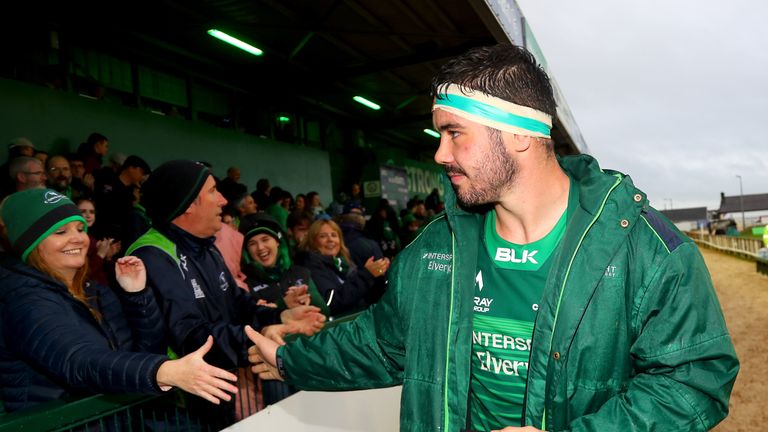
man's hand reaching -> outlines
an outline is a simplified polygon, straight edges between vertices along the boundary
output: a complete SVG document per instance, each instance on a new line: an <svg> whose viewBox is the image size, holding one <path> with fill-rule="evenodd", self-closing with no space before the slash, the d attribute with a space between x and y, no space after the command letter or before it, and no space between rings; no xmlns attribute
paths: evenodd
<svg viewBox="0 0 768 432"><path fill-rule="evenodd" d="M246 334L255 345L248 349L248 360L252 365L251 370L262 379L269 380L283 380L276 367L276 353L279 346L278 343L262 335L249 326L245 326L245 330Z"/></svg>
<svg viewBox="0 0 768 432"><path fill-rule="evenodd" d="M282 321L286 326L286 333L296 333L310 336L322 329L325 321L325 316L321 313L318 307L309 305L305 306L300 306L283 311L280 315Z"/></svg>

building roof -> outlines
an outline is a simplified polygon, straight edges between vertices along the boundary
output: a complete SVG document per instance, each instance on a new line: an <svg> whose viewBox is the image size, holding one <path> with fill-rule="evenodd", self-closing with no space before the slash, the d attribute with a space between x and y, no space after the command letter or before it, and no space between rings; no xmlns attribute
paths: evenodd
<svg viewBox="0 0 768 432"><path fill-rule="evenodd" d="M720 214L745 211L746 212L751 211L768 210L768 193L758 194L747 194L743 195L743 210L742 207L740 195L732 196L726 196L721 192L721 199L719 211Z"/></svg>
<svg viewBox="0 0 768 432"><path fill-rule="evenodd" d="M659 211L665 216L673 222L681 222L692 221L707 220L707 207L697 207L693 208L688 208Z"/></svg>

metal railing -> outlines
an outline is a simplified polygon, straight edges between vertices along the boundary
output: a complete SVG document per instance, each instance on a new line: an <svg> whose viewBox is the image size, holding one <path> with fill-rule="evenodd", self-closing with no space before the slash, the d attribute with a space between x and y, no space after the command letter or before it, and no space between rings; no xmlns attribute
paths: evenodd
<svg viewBox="0 0 768 432"><path fill-rule="evenodd" d="M211 431L220 429L206 424L178 404L178 395L176 391L165 395L148 397L144 395L97 395L73 401L57 400L28 409L0 415L0 432L35 431L54 431L58 432L69 431L108 431L112 432L135 431Z"/></svg>
<svg viewBox="0 0 768 432"><path fill-rule="evenodd" d="M758 251L765 246L761 240L752 238L732 236L703 234L698 232L689 232L686 234L698 243L721 250L741 255L751 258L760 259Z"/></svg>
<svg viewBox="0 0 768 432"><path fill-rule="evenodd" d="M690 232L685 233L698 244L718 250L736 255L756 262L756 271L760 273L768 275L768 260L765 255L765 246L763 241L759 239L732 236L704 234L699 232Z"/></svg>
<svg viewBox="0 0 768 432"><path fill-rule="evenodd" d="M72 401L60 400L53 401L15 412L5 413L0 408L0 432L37 431L75 432L84 431L134 432L153 431L196 431L203 432L219 430L229 424L213 424L199 417L195 409L186 409L185 396L181 391L174 391L163 395L155 396L121 394L117 395L96 395ZM260 395L241 389L237 396L238 400L233 406L239 420L260 410ZM327 321L324 330L355 319L360 312ZM241 384L256 387L256 383L250 371L241 369L239 376Z"/></svg>

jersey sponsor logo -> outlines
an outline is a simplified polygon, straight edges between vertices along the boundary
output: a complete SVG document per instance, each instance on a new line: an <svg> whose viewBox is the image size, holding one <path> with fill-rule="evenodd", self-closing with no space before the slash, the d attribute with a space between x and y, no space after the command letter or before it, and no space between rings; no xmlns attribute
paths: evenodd
<svg viewBox="0 0 768 432"><path fill-rule="evenodd" d="M452 268L452 264L448 264L442 263L436 261L430 260L427 265L427 270L436 271L440 272L451 273Z"/></svg>
<svg viewBox="0 0 768 432"><path fill-rule="evenodd" d="M490 307L494 300L493 298L488 298L476 296L474 299L474 312L479 312L484 313L490 311ZM481 292L484 286L482 274L482 270L479 270L475 280L478 292Z"/></svg>
<svg viewBox="0 0 768 432"><path fill-rule="evenodd" d="M259 284L261 285L257 285L252 288L253 292L257 292L267 288L270 286L267 284Z"/></svg>
<svg viewBox="0 0 768 432"><path fill-rule="evenodd" d="M194 295L196 299L205 298L205 295L196 279L192 278L194 279L191 279L191 284L193 288L194 294Z"/></svg>
<svg viewBox="0 0 768 432"><path fill-rule="evenodd" d="M530 352L531 340L521 337L514 337L509 335L497 333L478 331L473 331L473 344L490 348L491 350L475 351L481 370L488 371L497 374L512 375L519 376L523 370L528 368L528 362L506 359L495 356L494 354L499 355L504 351L526 351Z"/></svg>
<svg viewBox="0 0 768 432"><path fill-rule="evenodd" d="M475 280L477 284L478 288L479 291L481 292L484 286L482 276L482 271L480 270L477 275Z"/></svg>
<svg viewBox="0 0 768 432"><path fill-rule="evenodd" d="M488 298L474 297L474 312L480 312L484 313L490 311L491 304L493 303L494 299Z"/></svg>
<svg viewBox="0 0 768 432"><path fill-rule="evenodd" d="M539 264L534 257L535 254L539 252L538 250L530 251L526 249L522 251L522 257L517 257L517 251L514 249L500 247L496 249L496 254L494 260L502 262L525 263Z"/></svg>
<svg viewBox="0 0 768 432"><path fill-rule="evenodd" d="M608 278L615 278L617 274L617 267L614 265L608 265L604 273L604 276Z"/></svg>
<svg viewBox="0 0 768 432"><path fill-rule="evenodd" d="M452 260L452 254L448 253L429 252L425 252L422 257L422 259L450 261Z"/></svg>
<svg viewBox="0 0 768 432"><path fill-rule="evenodd" d="M181 266L185 272L188 272L187 262L187 258L185 255L181 254L179 258Z"/></svg>
<svg viewBox="0 0 768 432"><path fill-rule="evenodd" d="M480 369L486 371L499 374L519 376L522 368L528 370L528 362L498 358L494 356L489 351L475 352L480 362Z"/></svg>

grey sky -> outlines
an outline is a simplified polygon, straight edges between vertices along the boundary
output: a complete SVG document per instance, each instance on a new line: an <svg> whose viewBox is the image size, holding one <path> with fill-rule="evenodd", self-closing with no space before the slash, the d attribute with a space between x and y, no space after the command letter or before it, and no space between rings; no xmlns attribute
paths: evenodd
<svg viewBox="0 0 768 432"><path fill-rule="evenodd" d="M636 185L645 191L656 208L663 209L672 202L674 208L705 206L712 209L719 207L719 194L739 195L738 175L742 175L744 194L768 193L768 137L764 131L768 121L768 2L753 0L673 0L585 1L517 0L520 5L593 155L600 161L601 166L630 174Z"/></svg>

